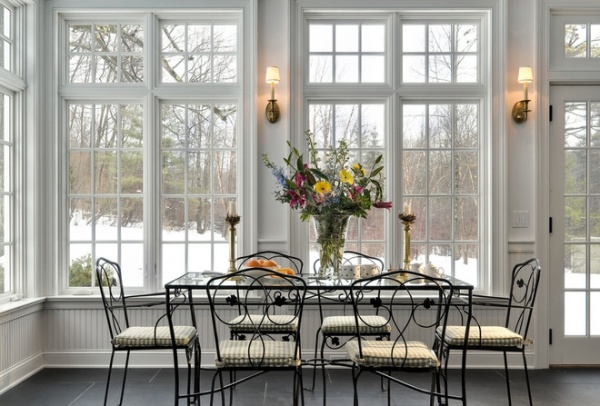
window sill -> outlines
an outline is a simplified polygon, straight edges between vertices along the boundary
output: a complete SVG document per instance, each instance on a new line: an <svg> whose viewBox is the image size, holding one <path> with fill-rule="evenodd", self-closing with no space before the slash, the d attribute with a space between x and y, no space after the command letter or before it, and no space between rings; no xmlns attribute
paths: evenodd
<svg viewBox="0 0 600 406"><path fill-rule="evenodd" d="M44 297L37 298L27 298L9 302L0 305L0 324L8 321L13 319L21 317L26 314L32 313L37 311L41 311L46 298Z"/></svg>

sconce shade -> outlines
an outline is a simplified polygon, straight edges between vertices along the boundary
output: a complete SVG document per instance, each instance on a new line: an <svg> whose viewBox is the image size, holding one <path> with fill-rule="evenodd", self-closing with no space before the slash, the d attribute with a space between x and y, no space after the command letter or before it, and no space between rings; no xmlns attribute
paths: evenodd
<svg viewBox="0 0 600 406"><path fill-rule="evenodd" d="M528 66L524 66L526 67L521 67L519 68L518 79L518 83L532 83L533 79L532 68Z"/></svg>
<svg viewBox="0 0 600 406"><path fill-rule="evenodd" d="M268 68L267 66L266 77L266 82L272 84L277 83L281 82L280 81L279 71L277 66L269 66Z"/></svg>

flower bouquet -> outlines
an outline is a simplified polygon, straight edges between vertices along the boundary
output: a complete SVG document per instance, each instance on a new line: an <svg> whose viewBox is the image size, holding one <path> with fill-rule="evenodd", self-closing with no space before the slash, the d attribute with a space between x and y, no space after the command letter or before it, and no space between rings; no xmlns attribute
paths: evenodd
<svg viewBox="0 0 600 406"><path fill-rule="evenodd" d="M307 221L312 217L315 223L317 242L321 246L320 256L321 274L330 269L337 275L342 259L348 220L352 216L366 218L371 207L391 209L392 202L383 200L383 190L382 186L383 174L382 155L378 156L370 168L365 168L361 163L350 163L349 149L346 141L342 140L336 148L332 147L325 151L324 158L320 157L311 132L306 131L309 161L305 162L303 155L287 141L290 151L288 157L283 159L286 167L277 165L270 161L266 154L262 155L263 162L277 180L278 188L275 193L276 200L289 205L293 209L299 210L301 221Z"/></svg>

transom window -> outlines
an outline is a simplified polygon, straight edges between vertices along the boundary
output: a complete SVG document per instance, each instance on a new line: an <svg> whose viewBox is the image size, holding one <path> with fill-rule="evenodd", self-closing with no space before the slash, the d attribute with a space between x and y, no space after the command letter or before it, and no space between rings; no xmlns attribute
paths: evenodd
<svg viewBox="0 0 600 406"><path fill-rule="evenodd" d="M386 58L385 39L386 25L382 23L367 22L361 23L338 22L311 23L309 30L309 83L384 83Z"/></svg>
<svg viewBox="0 0 600 406"><path fill-rule="evenodd" d="M13 43L13 11L5 5L0 4L0 67L10 71L13 69L13 57L12 57L14 48Z"/></svg>
<svg viewBox="0 0 600 406"><path fill-rule="evenodd" d="M600 24L593 24L587 23L585 24L564 24L564 51L567 58L600 58Z"/></svg>
<svg viewBox="0 0 600 406"><path fill-rule="evenodd" d="M441 23L436 21L430 23L404 22L402 26L402 81L406 83L471 83L478 82L479 60L478 44L479 34L479 25L471 22L459 23Z"/></svg>
<svg viewBox="0 0 600 406"><path fill-rule="evenodd" d="M68 83L121 83L144 82L144 61L144 32L143 25L134 23L114 24L83 24L76 23L68 25L69 38L68 65Z"/></svg>
<svg viewBox="0 0 600 406"><path fill-rule="evenodd" d="M209 23L197 24L176 24L164 23L161 27L161 44L162 64L161 77L163 83L182 82L222 83L237 81L237 63L238 59L237 28L236 24L213 24Z"/></svg>

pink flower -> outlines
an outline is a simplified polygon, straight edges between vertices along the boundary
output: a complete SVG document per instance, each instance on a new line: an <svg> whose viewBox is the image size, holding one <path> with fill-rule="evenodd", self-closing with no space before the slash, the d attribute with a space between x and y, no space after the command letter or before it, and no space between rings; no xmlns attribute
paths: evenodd
<svg viewBox="0 0 600 406"><path fill-rule="evenodd" d="M377 202L373 203L373 206L376 208L383 208L388 209L388 210L392 208L392 202L385 202L381 201L383 202Z"/></svg>
<svg viewBox="0 0 600 406"><path fill-rule="evenodd" d="M302 187L303 182L307 179L300 173L296 173L295 178L295 180L294 178L296 184L299 188Z"/></svg>

